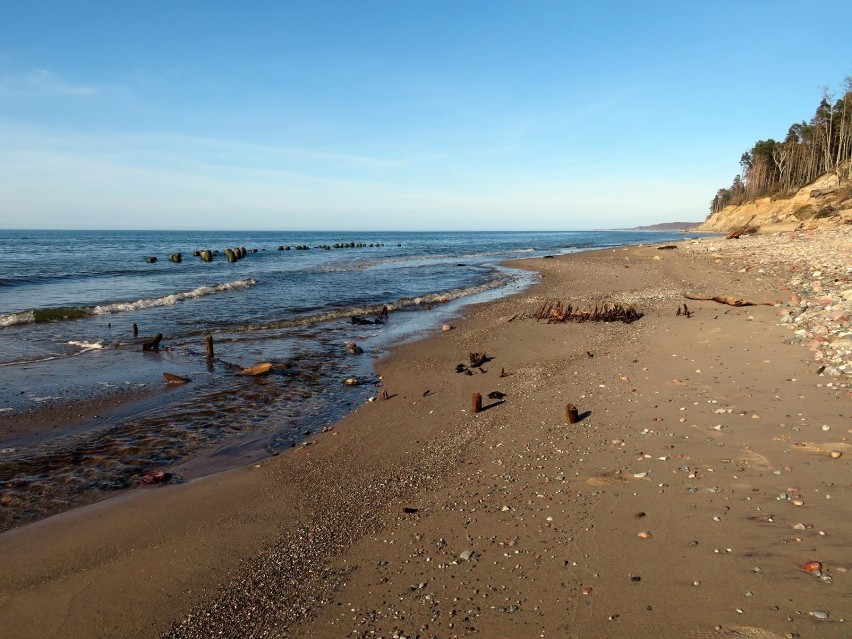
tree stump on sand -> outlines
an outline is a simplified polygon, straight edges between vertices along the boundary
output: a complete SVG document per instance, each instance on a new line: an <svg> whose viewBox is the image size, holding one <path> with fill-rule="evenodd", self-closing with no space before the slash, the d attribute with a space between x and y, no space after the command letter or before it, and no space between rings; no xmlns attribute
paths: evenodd
<svg viewBox="0 0 852 639"><path fill-rule="evenodd" d="M569 424L576 424L579 420L579 415L577 407L570 403L566 405L566 422Z"/></svg>

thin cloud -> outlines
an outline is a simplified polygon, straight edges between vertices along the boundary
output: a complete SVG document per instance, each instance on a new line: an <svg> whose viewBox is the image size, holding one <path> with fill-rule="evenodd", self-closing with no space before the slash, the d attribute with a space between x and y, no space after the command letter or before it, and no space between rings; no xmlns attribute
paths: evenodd
<svg viewBox="0 0 852 639"><path fill-rule="evenodd" d="M32 69L24 72L8 73L0 76L0 93L7 95L44 95L78 97L90 96L103 92L103 88L95 86L73 82L54 72L44 69Z"/></svg>

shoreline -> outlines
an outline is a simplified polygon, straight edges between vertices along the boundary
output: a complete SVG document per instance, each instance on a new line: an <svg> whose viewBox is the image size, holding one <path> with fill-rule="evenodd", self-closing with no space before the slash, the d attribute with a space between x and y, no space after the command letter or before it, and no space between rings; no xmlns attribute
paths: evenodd
<svg viewBox="0 0 852 639"><path fill-rule="evenodd" d="M236 637L236 628L294 636L343 636L337 607L322 601L353 602L366 622L353 623L357 632L414 632L431 623L423 636L465 636L469 631L444 608L452 569L484 584L510 583L518 601L473 603L468 619L483 636L507 623L522 637L534 626L554 633L555 626L599 618L602 610L633 601L649 582L664 593L683 595L658 570L646 565L689 521L677 521L677 512L691 516L696 505L678 492L665 515L656 485L629 478L630 453L652 454L649 464L664 465L671 484L694 483L716 499L730 538L743 537L759 549L767 521L758 527L744 516L730 523L722 504L744 513L739 481L752 482L771 506L769 488L779 477L751 457L736 481L702 470L689 482L654 455L669 440L688 457L699 455L718 468L731 465L705 437L742 457L737 439L753 440L751 450L785 445L741 429L735 418L711 413L710 420L733 421L720 430L670 404L688 387L703 402L711 392L762 418L747 423L769 428L768 412L807 412L809 424L844 414L844 390L807 386L808 404L780 392L777 408L765 388L784 381L748 377L752 371L742 361L712 362L747 382L758 399L742 397L720 377L709 385L694 382L688 357L663 359L659 349L680 343L694 359L712 357L715 346L758 345L800 376L813 368L804 348L784 344L773 307L724 308L712 302L690 303L697 316L687 320L673 317L683 282L717 293L778 299L778 282L749 277L715 263L716 255L668 255L648 246L600 250L535 261L542 283L519 294L467 309L456 330L397 347L376 366L392 399L361 406L330 430L286 454L182 486L159 487L73 511L0 535L0 558L8 569L0 581L0 622L24 636L90 636L92 628L105 636L153 636L180 620L169 636L207 636L217 629ZM648 315L633 325L546 325L524 319L546 298L589 303L607 294L613 298L636 299ZM813 505L829 534L814 543L831 567L842 561L844 513L824 509L848 502L849 481L835 478L830 501ZM604 530L594 562L577 554L610 584L566 575L560 548L588 549L588 525ZM831 473L847 473L848 454L837 461L812 452L793 450L793 471L812 465L814 477L794 475L801 494ZM611 513L635 508L625 488L642 493L634 498L655 528L640 550L620 534L636 526ZM638 553L643 585L626 585L605 574L614 551ZM659 612L619 614L611 630L585 631L583 637L640 629L673 609L647 604ZM522 549L518 562L534 556L577 587L551 584L542 568L494 568L511 549ZM507 391L507 400L475 417L468 415L471 389ZM453 369L473 349L495 355L485 374L457 375ZM672 630L713 630L702 610L689 610L678 624L665 617ZM417 623L396 619L381 606L393 599L378 593L406 591L404 610ZM562 426L565 401L592 412L576 429ZM681 413L689 415L689 435L673 430L669 439L640 433L678 425ZM709 576L695 592L716 602L730 599ZM501 480L492 452L516 465L517 482ZM815 586L809 577L783 581L799 599ZM717 615L727 628L744 619L728 603ZM847 436L838 422L832 431L808 432L809 439ZM831 572L834 592L849 588L846 572ZM764 614L756 620L776 632L787 623ZM756 561L719 542L722 554L738 561ZM705 477L722 485L724 500L704 490ZM552 522L538 516L542 498L555 509ZM552 612L543 618L520 594ZM443 567L437 574L424 560L433 554ZM833 623L825 636L842 636L843 623ZM702 553L696 573L716 564ZM773 551L772 565L780 571L783 548ZM677 377L648 372L678 366ZM771 596L756 589L751 603ZM269 608L270 593L285 604ZM548 598L562 592L561 608ZM467 561L457 558L467 548L473 553ZM579 593L589 586L602 597ZM707 533L689 529L696 539ZM409 591L411 582L427 584Z"/></svg>

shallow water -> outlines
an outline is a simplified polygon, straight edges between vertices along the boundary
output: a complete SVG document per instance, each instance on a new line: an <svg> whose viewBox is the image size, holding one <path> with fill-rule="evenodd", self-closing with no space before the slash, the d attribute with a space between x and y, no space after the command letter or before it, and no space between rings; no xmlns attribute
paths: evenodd
<svg viewBox="0 0 852 639"><path fill-rule="evenodd" d="M527 287L535 276L497 265L502 260L682 237L678 235L632 232L495 233L209 233L0 231L0 410L10 412L69 401L123 388L163 388L162 371L190 377L193 382L138 405L135 411L93 419L72 429L58 423L46 433L0 441L0 531L139 484L144 473L181 464L188 477L242 464L282 451L340 418L375 392L372 360L392 343L438 325L465 303L498 297ZM140 338L163 333L161 352L143 354L130 329L136 323ZM238 370L265 360L276 365L268 376L251 379ZM351 315L373 319L385 305L391 312L388 324L352 325ZM225 247L247 247L247 256L233 264L225 261ZM209 363L204 352L204 336L213 335L218 360ZM191 254L201 248L221 251L210 263ZM344 346L355 340L366 352L351 356ZM315 248L336 243L364 244L357 248ZM353 375L364 383L351 389L341 381ZM182 263L168 262L168 254L182 252ZM295 250L300 243L313 248Z"/></svg>

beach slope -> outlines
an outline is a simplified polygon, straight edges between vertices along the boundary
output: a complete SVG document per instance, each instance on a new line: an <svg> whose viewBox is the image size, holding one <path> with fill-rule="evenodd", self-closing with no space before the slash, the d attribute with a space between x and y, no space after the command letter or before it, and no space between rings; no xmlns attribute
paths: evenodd
<svg viewBox="0 0 852 639"><path fill-rule="evenodd" d="M541 272L541 284L522 294L469 309L452 330L398 348L378 364L388 399L369 403L308 444L250 467L189 483L137 491L0 535L0 626L7 637L261 637L467 637L551 636L574 637L848 637L852 529L847 360L848 302L841 296L848 285L849 232L843 229L800 237L687 240L666 251L654 246L613 249L517 263ZM547 324L532 317L548 299L587 309L605 302L630 303L646 314L638 322ZM742 307L684 299L683 292L709 297L723 295L764 304ZM789 344L794 334L783 322L794 313L799 325L814 332L816 344ZM456 373L472 351L488 355L485 364ZM576 404L581 421L565 424L567 403ZM472 414L471 395L483 394L484 412ZM800 303L827 297L816 312ZM822 562L819 572L802 569L810 561Z"/></svg>

